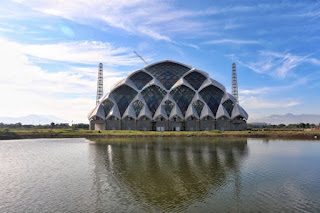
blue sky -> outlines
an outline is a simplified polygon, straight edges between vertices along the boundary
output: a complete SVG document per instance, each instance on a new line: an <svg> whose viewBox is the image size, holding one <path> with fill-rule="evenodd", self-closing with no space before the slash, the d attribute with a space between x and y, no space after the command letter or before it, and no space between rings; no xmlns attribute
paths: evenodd
<svg viewBox="0 0 320 213"><path fill-rule="evenodd" d="M187 64L204 71L231 90L231 65L234 61L237 65L240 103L250 115L249 120L274 114L292 113L297 114L320 114L320 1L242 0L205 1L155 0L96 0L92 1L82 0L1 0L0 5L0 93L1 99L0 116L10 116L14 117L32 114L54 115L72 122L87 122L86 114L95 106L97 68L100 61L104 64L104 92L108 91L112 84L125 77L128 72L145 66L132 52L137 51L150 63L166 59L171 59Z"/></svg>

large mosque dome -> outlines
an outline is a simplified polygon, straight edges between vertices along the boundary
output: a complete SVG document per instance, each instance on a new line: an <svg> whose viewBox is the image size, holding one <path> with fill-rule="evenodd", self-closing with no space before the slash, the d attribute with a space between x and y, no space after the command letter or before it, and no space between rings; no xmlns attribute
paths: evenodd
<svg viewBox="0 0 320 213"><path fill-rule="evenodd" d="M237 100L230 94L227 93L225 87L220 83L213 79L211 79L207 73L181 63L169 60L165 60L148 65L138 70L129 73L128 76L113 86L109 93L105 94L99 101L96 107L89 113L88 118L90 122L90 128L99 130L103 129L160 130L210 130L214 129L227 130L241 130L246 129L246 122L248 115L244 109L237 104Z"/></svg>

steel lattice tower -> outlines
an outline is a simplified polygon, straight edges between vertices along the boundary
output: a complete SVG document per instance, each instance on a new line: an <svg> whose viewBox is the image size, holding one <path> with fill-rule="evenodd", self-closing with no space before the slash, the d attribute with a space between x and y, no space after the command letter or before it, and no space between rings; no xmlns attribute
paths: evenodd
<svg viewBox="0 0 320 213"><path fill-rule="evenodd" d="M238 103L239 103L238 90L237 74L236 71L236 65L234 62L232 65L232 95L236 98L237 102Z"/></svg>
<svg viewBox="0 0 320 213"><path fill-rule="evenodd" d="M99 103L99 99L103 96L103 64L101 63L100 62L98 72L97 87L96 103L97 104Z"/></svg>

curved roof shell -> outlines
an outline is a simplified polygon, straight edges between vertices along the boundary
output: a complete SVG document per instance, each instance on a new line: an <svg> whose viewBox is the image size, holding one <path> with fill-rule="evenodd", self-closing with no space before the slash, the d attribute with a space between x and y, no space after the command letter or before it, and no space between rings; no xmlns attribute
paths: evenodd
<svg viewBox="0 0 320 213"><path fill-rule="evenodd" d="M244 109L238 105L236 99L231 95L227 93L225 88L222 84L215 80L210 78L206 72L198 70L187 65L171 60L166 60L150 64L140 69L129 73L126 78L122 79L111 88L110 92L104 95L100 100L98 105L89 113L88 118L91 119L95 116L105 119L114 116L120 119L130 116L134 119L138 119L145 116L151 119L155 119L160 115L167 119L171 119L174 116L178 116L183 119L193 116L201 119L207 116L217 119L223 117L230 119L234 119L241 116L244 119L248 119L248 115Z"/></svg>

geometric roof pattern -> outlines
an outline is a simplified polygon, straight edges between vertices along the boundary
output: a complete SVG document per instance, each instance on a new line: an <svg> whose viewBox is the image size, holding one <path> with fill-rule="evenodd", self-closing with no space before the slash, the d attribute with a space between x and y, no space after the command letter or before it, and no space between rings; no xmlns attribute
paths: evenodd
<svg viewBox="0 0 320 213"><path fill-rule="evenodd" d="M137 72L130 77L131 80L140 91L148 82L152 80L152 77L146 73L141 71L142 72Z"/></svg>
<svg viewBox="0 0 320 213"><path fill-rule="evenodd" d="M88 118L91 119L95 116L99 117L103 119L107 119L112 115L116 113L118 117L125 118L128 114L135 119L139 119L143 116L154 119L161 114L167 115L169 119L176 115L185 119L191 116L202 119L208 115L214 119L224 115L229 119L234 119L238 117L248 119L248 115L244 109L238 105L235 98L226 92L225 88L222 84L215 80L210 78L207 73L195 69L190 66L170 60L165 60L148 65L136 71L129 73L127 78L121 80L112 87L109 93L105 94L99 101L98 105L89 113Z"/></svg>
<svg viewBox="0 0 320 213"><path fill-rule="evenodd" d="M186 72L190 70L190 68L180 64L169 62L162 62L164 63L155 64L146 68L145 69L161 82L165 88L169 90Z"/></svg>
<svg viewBox="0 0 320 213"><path fill-rule="evenodd" d="M205 76L198 72L195 71L190 73L184 77L188 82L188 83L192 85L192 87L196 90L198 90L203 83L207 78Z"/></svg>

